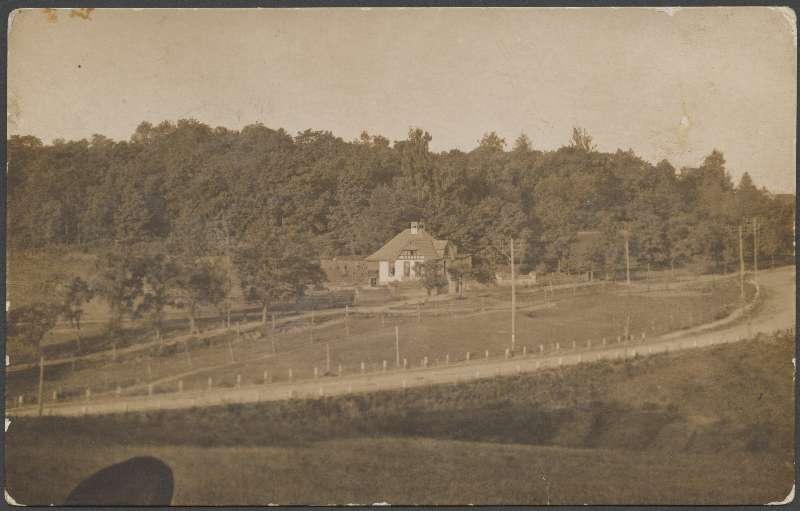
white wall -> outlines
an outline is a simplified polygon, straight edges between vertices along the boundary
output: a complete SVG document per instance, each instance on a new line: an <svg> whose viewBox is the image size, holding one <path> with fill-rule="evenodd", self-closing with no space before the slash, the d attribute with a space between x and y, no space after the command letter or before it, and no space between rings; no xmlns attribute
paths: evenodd
<svg viewBox="0 0 800 511"><path fill-rule="evenodd" d="M416 266L422 263L422 261L416 260L409 261L411 269L411 276L407 279L404 276L404 266L405 260L396 260L394 263L394 276L389 276L389 268L391 263L388 261L379 261L379 277L378 282L381 284L385 284L391 282L399 282L404 280L416 280L419 276L416 272Z"/></svg>

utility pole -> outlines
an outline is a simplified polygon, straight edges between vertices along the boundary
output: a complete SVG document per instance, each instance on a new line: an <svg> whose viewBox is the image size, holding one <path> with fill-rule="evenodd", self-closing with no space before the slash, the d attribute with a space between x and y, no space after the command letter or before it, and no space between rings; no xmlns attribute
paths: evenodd
<svg viewBox="0 0 800 511"><path fill-rule="evenodd" d="M40 359L39 376L38 387L38 396L37 400L38 406L38 416L42 417L43 413L43 390L44 368L44 356L41 356Z"/></svg>
<svg viewBox="0 0 800 511"><path fill-rule="evenodd" d="M510 257L511 279L512 294L511 301L511 352L513 353L515 349L515 337L516 333L515 316L516 305L515 284L515 273L514 240L512 236L510 243Z"/></svg>
<svg viewBox="0 0 800 511"><path fill-rule="evenodd" d="M739 231L739 247L740 269L740 296L743 302L744 298L744 271L743 248L743 227L740 223L738 233Z"/></svg>
<svg viewBox="0 0 800 511"><path fill-rule="evenodd" d="M629 249L629 237L627 234L625 237L625 248L626 270L626 286L630 286L631 283L630 278L630 272Z"/></svg>
<svg viewBox="0 0 800 511"><path fill-rule="evenodd" d="M395 339L396 363L396 367L400 368L400 360L399 339L399 328L396 324L395 327Z"/></svg>
<svg viewBox="0 0 800 511"><path fill-rule="evenodd" d="M757 282L758 260L758 233L757 218L753 217L752 221L753 233L753 278L754 282Z"/></svg>

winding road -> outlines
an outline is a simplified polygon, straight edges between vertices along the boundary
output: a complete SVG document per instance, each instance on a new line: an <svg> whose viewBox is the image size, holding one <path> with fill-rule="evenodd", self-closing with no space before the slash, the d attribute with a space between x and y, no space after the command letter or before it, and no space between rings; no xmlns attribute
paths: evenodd
<svg viewBox="0 0 800 511"><path fill-rule="evenodd" d="M759 293L756 302L722 320L709 324L644 340L638 339L620 343L615 340L605 345L581 346L543 354L533 353L523 357L483 359L425 368L399 369L338 377L327 377L311 380L244 386L237 388L217 389L138 397L107 398L89 402L69 402L45 405L44 415L74 416L117 413L123 412L212 406L230 403L247 403L359 393L459 382L502 375L525 373L547 368L570 365L578 363L646 355L694 348L743 340L759 333L768 333L795 327L795 267L785 267L774 270L763 271L758 274ZM39 411L35 405L7 410L7 416L36 415Z"/></svg>

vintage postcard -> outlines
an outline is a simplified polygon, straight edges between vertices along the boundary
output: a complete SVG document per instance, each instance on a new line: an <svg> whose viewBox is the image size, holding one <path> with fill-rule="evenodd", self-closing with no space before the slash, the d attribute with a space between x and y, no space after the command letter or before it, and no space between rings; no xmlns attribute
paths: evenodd
<svg viewBox="0 0 800 511"><path fill-rule="evenodd" d="M621 8L241 8L237 9L19 9L9 12L6 163L5 502L32 505L362 505L767 504L794 500L795 209L797 85L797 19L789 7Z"/></svg>

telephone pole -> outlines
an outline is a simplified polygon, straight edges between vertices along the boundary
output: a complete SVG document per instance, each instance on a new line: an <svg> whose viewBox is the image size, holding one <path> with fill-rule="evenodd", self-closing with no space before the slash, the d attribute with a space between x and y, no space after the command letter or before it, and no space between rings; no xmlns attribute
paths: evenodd
<svg viewBox="0 0 800 511"><path fill-rule="evenodd" d="M44 383L44 356L40 356L39 370L38 389L37 403L38 407L38 416L42 417L43 413L43 405L44 389L43 391Z"/></svg>
<svg viewBox="0 0 800 511"><path fill-rule="evenodd" d="M625 248L626 270L626 286L630 286L631 283L630 278L630 271L629 248L629 238L627 235L625 238Z"/></svg>
<svg viewBox="0 0 800 511"><path fill-rule="evenodd" d="M515 311L516 307L515 286L515 272L514 265L515 267L514 248L514 240L512 236L510 243L510 257L511 279L512 294L511 301L511 352L513 353L515 349L515 336L516 332L515 323Z"/></svg>
<svg viewBox="0 0 800 511"><path fill-rule="evenodd" d="M754 282L757 282L758 260L758 231L757 218L753 217L752 221L753 235L753 278Z"/></svg>
<svg viewBox="0 0 800 511"><path fill-rule="evenodd" d="M740 269L740 296L743 301L744 299L744 270L743 247L743 227L740 223L738 231L739 237L739 247Z"/></svg>

